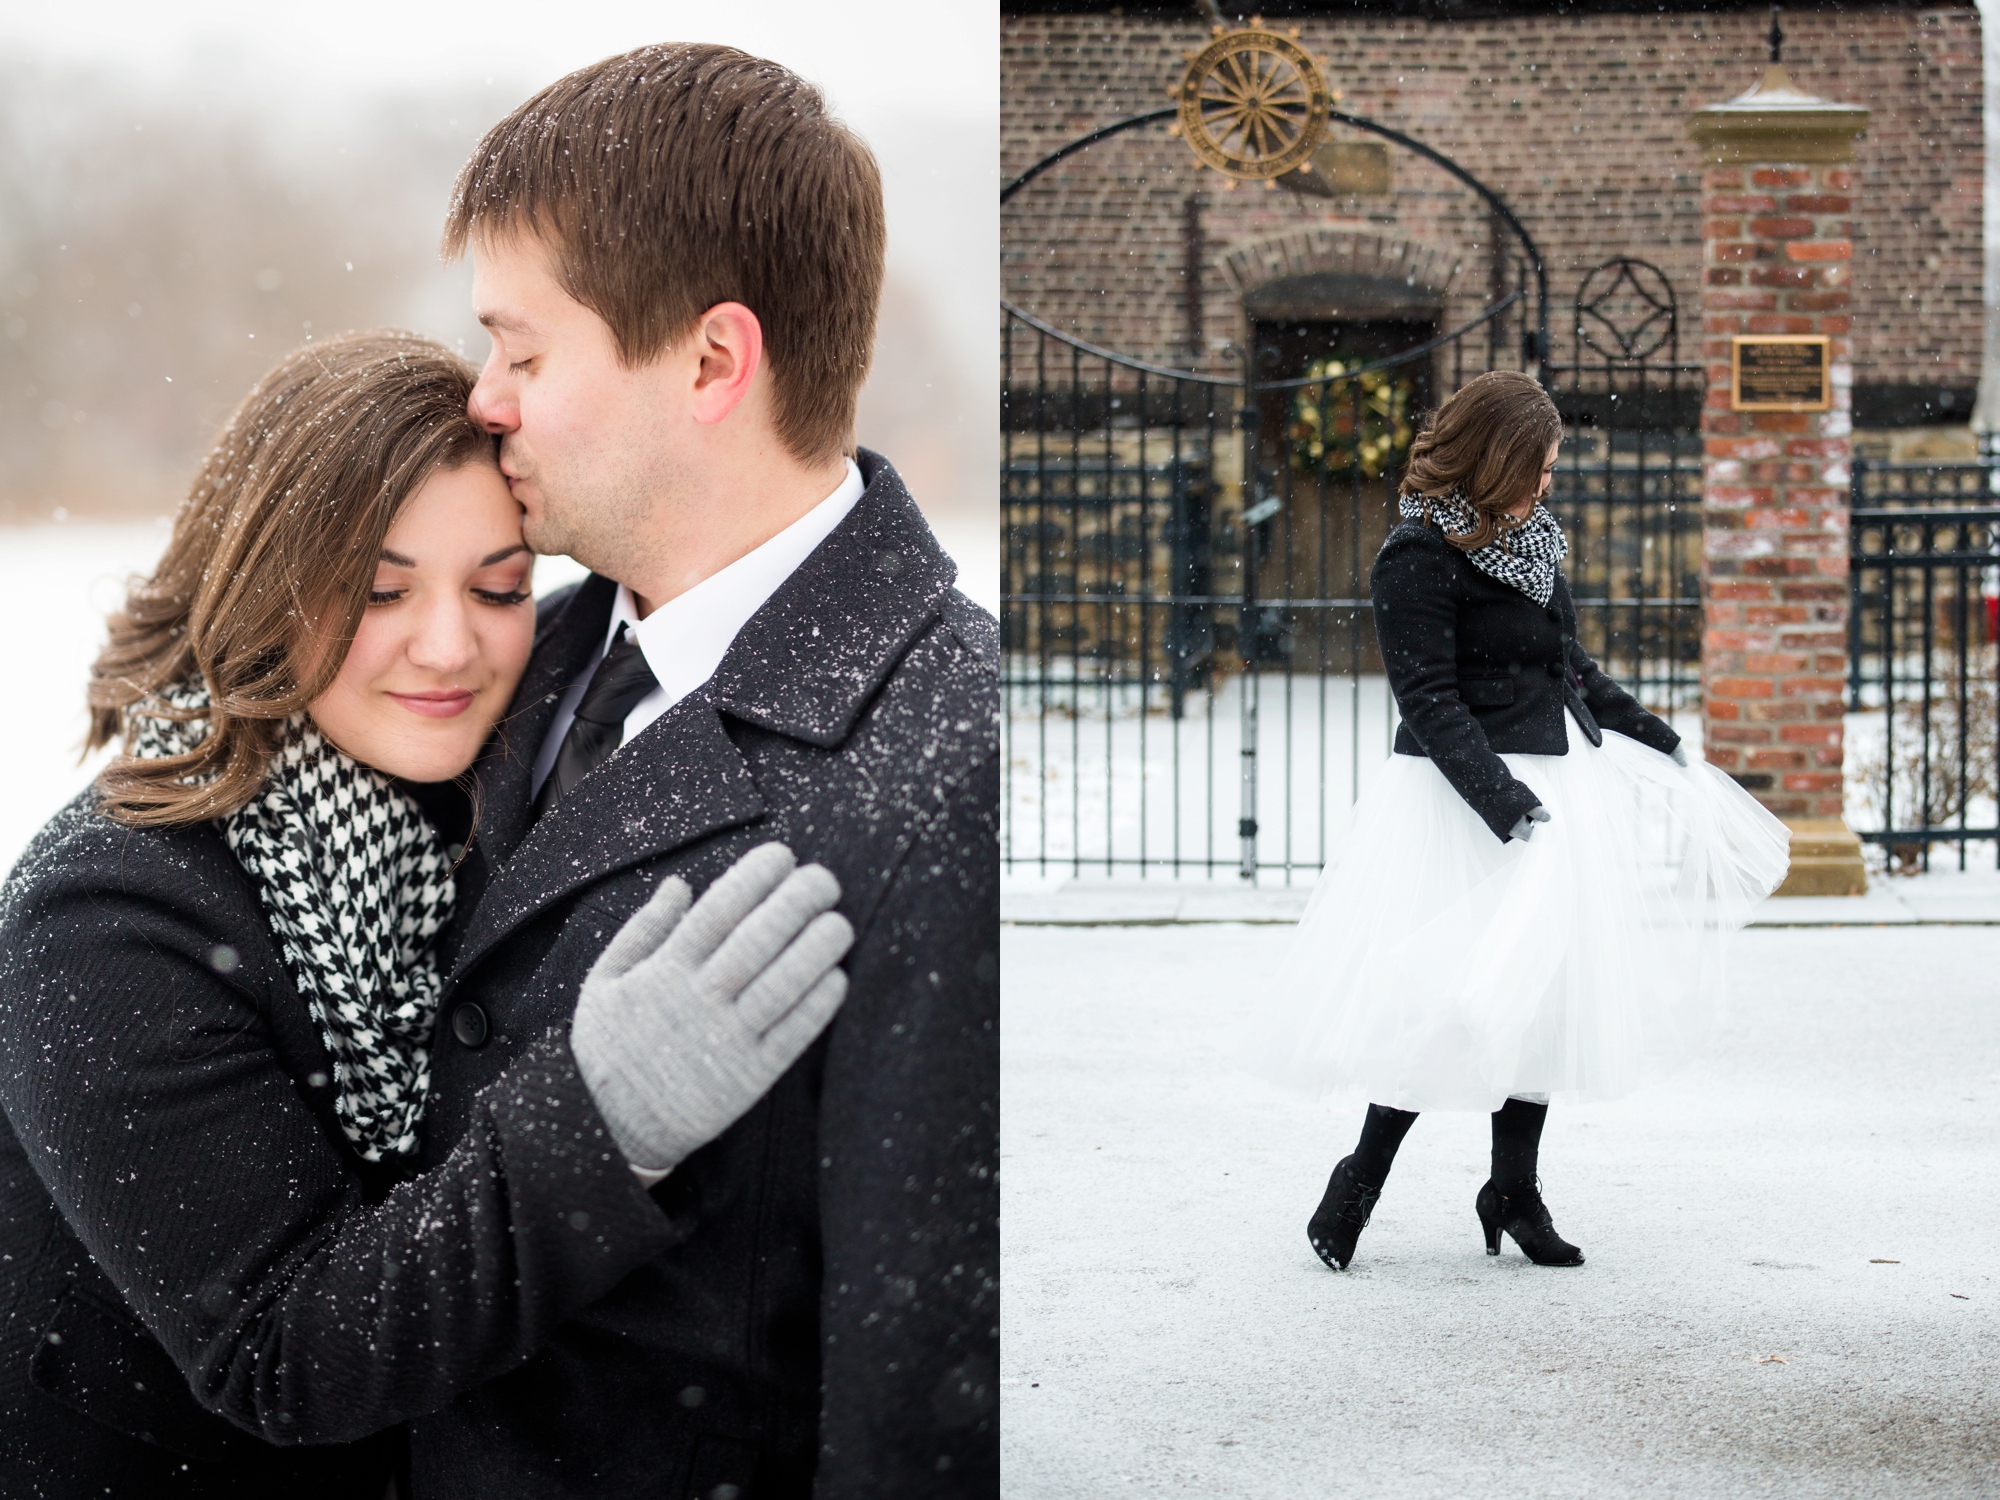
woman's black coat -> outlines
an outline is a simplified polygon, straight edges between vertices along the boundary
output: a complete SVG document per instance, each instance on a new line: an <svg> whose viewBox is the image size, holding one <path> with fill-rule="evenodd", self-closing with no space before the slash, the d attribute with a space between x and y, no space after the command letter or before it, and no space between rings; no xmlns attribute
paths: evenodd
<svg viewBox="0 0 2000 1500"><path fill-rule="evenodd" d="M1395 753L1428 757L1501 841L1541 799L1508 770L1500 753L1566 754L1565 708L1595 746L1602 743L1602 729L1617 731L1666 754L1679 745L1679 735L1605 675L1577 640L1577 613L1566 582L1559 570L1548 606L1480 570L1432 524L1405 520L1390 532L1374 563L1371 579L1374 618L1387 674L1403 720L1394 741Z"/></svg>
<svg viewBox="0 0 2000 1500"><path fill-rule="evenodd" d="M549 1330L676 1241L672 1222L648 1197L605 1132L561 1034L536 1042L479 1101L452 1154L420 1179L369 1178L342 1138L332 1111L331 1060L279 958L254 891L213 823L167 833L126 829L93 812L88 792L39 834L0 893L0 1106L11 1129L0 1128L0 1496L378 1496L386 1473L383 1443L308 1452L268 1444L347 1443L407 1420L522 1362Z"/></svg>

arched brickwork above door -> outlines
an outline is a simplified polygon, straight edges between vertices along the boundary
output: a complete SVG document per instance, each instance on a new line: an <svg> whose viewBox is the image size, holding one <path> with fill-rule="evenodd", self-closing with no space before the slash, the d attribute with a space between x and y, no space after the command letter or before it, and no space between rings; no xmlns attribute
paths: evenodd
<svg viewBox="0 0 2000 1500"><path fill-rule="evenodd" d="M1226 249L1218 256L1217 265L1252 317L1317 318L1356 320L1435 318L1446 302L1463 263L1456 255L1395 236L1323 226L1306 226Z"/></svg>

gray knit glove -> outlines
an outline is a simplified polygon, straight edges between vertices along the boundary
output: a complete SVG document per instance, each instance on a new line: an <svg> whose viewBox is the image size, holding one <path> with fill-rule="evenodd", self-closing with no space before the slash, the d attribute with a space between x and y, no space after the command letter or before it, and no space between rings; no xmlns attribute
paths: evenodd
<svg viewBox="0 0 2000 1500"><path fill-rule="evenodd" d="M1510 835L1513 839L1525 842L1531 838L1534 828L1538 824L1550 822L1552 816L1546 807L1538 805L1520 818L1510 831Z"/></svg>
<svg viewBox="0 0 2000 1500"><path fill-rule="evenodd" d="M846 993L846 975L835 966L854 941L851 925L831 909L841 893L834 877L818 864L797 869L790 849L774 842L749 851L690 906L690 887L670 876L613 938L583 982L572 1025L571 1044L582 1076L617 1145L642 1177L656 1178L722 1133L758 1101L831 1021Z"/></svg>

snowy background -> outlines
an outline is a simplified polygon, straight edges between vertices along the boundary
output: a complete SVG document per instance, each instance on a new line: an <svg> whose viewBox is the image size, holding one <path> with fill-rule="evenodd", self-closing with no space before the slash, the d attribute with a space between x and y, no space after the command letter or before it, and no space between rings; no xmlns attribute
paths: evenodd
<svg viewBox="0 0 2000 1500"><path fill-rule="evenodd" d="M29 704L0 742L0 869L94 770L77 764L85 674L125 578L158 560L169 513L224 416L269 364L310 335L384 324L416 328L482 359L488 342L469 316L469 269L439 266L435 246L452 177L483 131L538 88L588 62L656 40L717 40L781 61L819 84L882 162L890 226L889 268L875 367L861 403L859 439L894 458L958 565L966 592L997 611L997 24L987 8L881 0L837 7L785 0L726 7L688 2L446 5L418 0L355 0L333 8L193 0L170 7L103 0L90 6L0 5L0 625ZM543 590L575 574L574 565L552 558L537 570Z"/></svg>
<svg viewBox="0 0 2000 1500"><path fill-rule="evenodd" d="M1257 697L1257 791L1259 884L1309 887L1344 833L1354 802L1388 761L1399 718L1385 677L1321 677L1270 672L1252 683L1233 673L1212 693L1191 693L1180 721L1165 712L1163 691L1152 689L1143 708L1136 688L1013 688L1003 723L1002 846L1009 890L1043 890L1076 880L1239 882L1244 697L1254 687ZM1872 704L1845 716L1846 817L1851 829L1882 829L1886 718L1876 693ZM1914 656L1897 667L1903 691L1897 726L1896 826L1910 826L1920 784L1914 697L1920 694L1922 660ZM1950 694L1939 687L1939 718L1933 729L1935 823L1954 825L1959 809L1941 805L1956 753ZM1991 827L1995 816L1991 779L1979 777L1976 740L1971 792L1962 808L1967 827ZM1703 722L1697 708L1668 715L1692 755L1700 755ZM1990 839L1965 845L1967 867L1991 871L1996 852ZM1957 869L1959 845L1938 843L1930 851L1930 870ZM1872 875L1887 873L1888 850L1873 842L1863 847ZM1969 723L1992 711L1987 695L1975 697ZM1991 656L1971 669L1975 681L1992 681Z"/></svg>
<svg viewBox="0 0 2000 1500"><path fill-rule="evenodd" d="M724 41L779 60L813 80L873 147L883 167L891 243L876 367L861 405L860 440L893 455L927 508L997 514L997 24L982 9L891 0L836 6L781 0L738 6L581 0L555 7L502 0L471 10L430 0L363 0L334 7L195 0L169 7L115 0L84 6L0 6L0 518L156 513L173 502L222 418L263 370L310 335L389 324L429 333L482 358L488 342L469 316L469 267L439 265L436 242L452 178L484 131L532 93L575 67L651 41Z"/></svg>

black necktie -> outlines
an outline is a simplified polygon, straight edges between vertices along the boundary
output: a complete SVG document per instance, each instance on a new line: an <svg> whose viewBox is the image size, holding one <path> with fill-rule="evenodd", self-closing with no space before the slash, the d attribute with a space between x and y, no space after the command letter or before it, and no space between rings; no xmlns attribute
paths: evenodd
<svg viewBox="0 0 2000 1500"><path fill-rule="evenodd" d="M595 767L610 756L621 744L624 720L635 705L659 685L628 625L621 624L616 638L591 677L534 806L537 819L571 791Z"/></svg>

